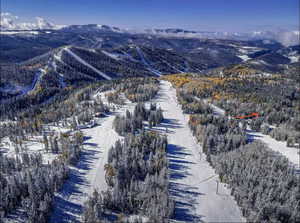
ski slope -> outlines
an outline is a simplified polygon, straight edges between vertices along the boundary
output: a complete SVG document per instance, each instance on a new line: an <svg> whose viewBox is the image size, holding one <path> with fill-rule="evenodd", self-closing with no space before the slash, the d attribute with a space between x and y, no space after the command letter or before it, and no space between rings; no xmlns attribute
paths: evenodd
<svg viewBox="0 0 300 223"><path fill-rule="evenodd" d="M82 130L86 139L84 143L84 149L77 165L71 169L70 177L66 182L61 190L55 198L53 214L52 214L50 222L55 223L60 222L80 222L80 216L83 210L83 206L89 195L96 189L102 191L107 189L107 185L105 181L105 175L104 166L107 162L108 154L109 149L113 146L118 139L122 138L113 130L112 125L115 115L110 115L109 117L103 118L101 124L93 128L85 129ZM134 107L134 104L129 103L121 109L115 114L125 114L127 108L130 112Z"/></svg>
<svg viewBox="0 0 300 223"><path fill-rule="evenodd" d="M234 199L230 194L230 190L223 184L219 183L218 193L217 190L217 181L218 177L213 169L206 160L205 156L202 152L201 146L197 144L188 126L188 116L183 114L182 110L178 104L176 96L176 91L169 82L162 81L158 99L156 100L158 104L163 110L166 121L159 127L162 132L167 130L166 134L168 138L168 155L170 164L170 192L176 203L174 222L196 222L200 221L209 222L245 222L241 212Z"/></svg>
<svg viewBox="0 0 300 223"><path fill-rule="evenodd" d="M146 59L141 49L139 48L141 47L136 46L137 53L138 53L141 59L143 64L148 67L147 69L151 72L158 76L161 76L161 72L153 68L152 67L148 61Z"/></svg>
<svg viewBox="0 0 300 223"><path fill-rule="evenodd" d="M79 62L84 65L88 67L98 74L102 77L107 80L111 80L112 78L107 75L91 65L85 61L73 52L68 48L67 47L63 49L65 50L65 51Z"/></svg>
<svg viewBox="0 0 300 223"><path fill-rule="evenodd" d="M260 140L266 144L269 148L276 152L278 152L282 155L289 159L290 162L295 165L295 166L298 170L300 167L300 154L298 154L299 151L300 150L294 147L287 147L287 143L284 141L278 141L270 136L269 135L265 135L260 132L256 132L248 129L247 132L248 139L249 138L256 140Z"/></svg>

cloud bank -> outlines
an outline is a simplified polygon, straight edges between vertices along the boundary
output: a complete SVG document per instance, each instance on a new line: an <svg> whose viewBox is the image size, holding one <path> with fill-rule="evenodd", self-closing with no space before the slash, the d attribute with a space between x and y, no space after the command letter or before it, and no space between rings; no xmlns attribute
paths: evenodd
<svg viewBox="0 0 300 223"><path fill-rule="evenodd" d="M0 26L1 30L30 30L49 29L56 29L61 27L56 25L55 25L52 23L45 20L45 19L40 17L36 17L34 22L21 22L19 19L19 17L12 14L8 12L4 12L0 14L1 18L1 22Z"/></svg>

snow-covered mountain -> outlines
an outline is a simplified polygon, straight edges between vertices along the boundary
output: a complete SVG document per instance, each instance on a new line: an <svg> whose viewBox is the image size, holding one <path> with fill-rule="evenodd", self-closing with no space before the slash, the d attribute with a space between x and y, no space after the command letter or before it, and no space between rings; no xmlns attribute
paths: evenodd
<svg viewBox="0 0 300 223"><path fill-rule="evenodd" d="M62 31L71 32L91 32L98 32L102 31L107 32L126 32L117 27L113 27L105 25L93 24L88 24L86 25L73 25L67 26L62 28Z"/></svg>
<svg viewBox="0 0 300 223"><path fill-rule="evenodd" d="M95 24L79 25L68 25L70 26L57 25L50 22L41 17L36 17L34 22L19 22L19 17L7 12L3 12L1 15L1 22L0 29L2 34L21 34L24 30L28 31L47 30L61 30L62 32L83 33L90 32L101 33L113 33L136 34L148 34L150 39L153 36L172 37L189 38L214 39L245 40L243 41L256 40L275 41L281 43L286 46L296 45L299 44L299 31L291 29L277 29L267 28L244 32L237 32L201 31L189 30L178 28L173 28L159 29L155 28L151 29L142 29L138 30L134 29L124 29L113 26Z"/></svg>

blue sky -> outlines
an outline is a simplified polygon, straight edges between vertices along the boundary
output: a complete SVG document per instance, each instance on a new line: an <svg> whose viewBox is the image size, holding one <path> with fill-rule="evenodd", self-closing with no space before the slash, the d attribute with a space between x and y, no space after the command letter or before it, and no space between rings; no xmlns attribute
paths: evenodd
<svg viewBox="0 0 300 223"><path fill-rule="evenodd" d="M15 15L19 16L20 20L29 21L38 16L43 17L56 24L85 24L92 23L112 25L118 26L124 28L150 28L154 27L159 28L176 27L195 30L242 31L257 29L264 26L283 27L297 26L299 18L299 0L1 0L2 4L2 12L9 12Z"/></svg>

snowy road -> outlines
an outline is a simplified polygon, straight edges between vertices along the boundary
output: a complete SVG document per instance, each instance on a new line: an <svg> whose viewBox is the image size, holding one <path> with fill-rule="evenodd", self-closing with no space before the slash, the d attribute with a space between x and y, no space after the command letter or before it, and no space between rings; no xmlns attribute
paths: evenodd
<svg viewBox="0 0 300 223"><path fill-rule="evenodd" d="M82 208L84 203L90 194L96 189L101 191L106 189L104 166L107 162L109 148L114 145L118 138L122 138L112 129L112 125L115 115L112 115L103 119L101 125L88 129L84 129L83 132L86 137L84 144L84 149L76 167L72 168L70 176L66 183L64 185L60 193L56 196L55 201L54 210L50 222L56 223L59 222L80 222L80 216L82 213ZM116 113L125 114L126 109L132 110L134 106L133 104L129 104Z"/></svg>
<svg viewBox="0 0 300 223"><path fill-rule="evenodd" d="M162 81L161 88L158 96L157 103L163 110L166 121L159 127L163 132L167 127L168 144L168 154L170 165L170 190L172 197L176 200L176 205L174 221L185 222L196 222L200 221L209 222L245 222L241 212L233 198L230 194L230 190L223 185L219 183L218 193L216 193L217 189L217 177L213 168L207 162L204 154L199 152L203 149L195 141L188 126L188 116L183 114L181 108L177 105L176 92L169 82Z"/></svg>

